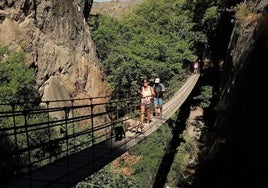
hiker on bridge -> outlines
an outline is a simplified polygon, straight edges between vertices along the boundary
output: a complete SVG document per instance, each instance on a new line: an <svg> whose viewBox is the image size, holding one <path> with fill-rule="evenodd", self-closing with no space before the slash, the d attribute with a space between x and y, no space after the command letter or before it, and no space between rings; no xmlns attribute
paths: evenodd
<svg viewBox="0 0 268 188"><path fill-rule="evenodd" d="M138 91L139 95L140 93L141 98L140 111L141 109L140 120L140 126L141 130L143 127L143 123L147 123L149 124L151 122L152 114L153 103L154 95L155 95L153 87L152 88L149 84L149 81L146 79L144 79L143 82L143 86ZM146 119L147 121L145 122L145 113L146 115Z"/></svg>
<svg viewBox="0 0 268 188"><path fill-rule="evenodd" d="M153 86L155 95L154 96L154 107L155 117L160 117L162 116L163 106L163 93L165 90L164 84L160 83L160 78L156 78L155 81L154 85Z"/></svg>
<svg viewBox="0 0 268 188"><path fill-rule="evenodd" d="M199 71L199 61L197 58L194 62L194 74L197 74Z"/></svg>

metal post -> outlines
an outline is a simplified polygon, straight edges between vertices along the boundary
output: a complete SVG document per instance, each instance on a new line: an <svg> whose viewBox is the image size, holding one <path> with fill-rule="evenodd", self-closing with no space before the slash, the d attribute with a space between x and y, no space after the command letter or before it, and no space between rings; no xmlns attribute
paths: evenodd
<svg viewBox="0 0 268 188"><path fill-rule="evenodd" d="M71 116L72 120L72 127L73 141L73 146L75 147L76 146L75 143L75 136L74 138L75 130L74 117L74 113L73 108L74 110L73 106L74 108L74 99L71 99L71 110L72 118Z"/></svg>
<svg viewBox="0 0 268 188"><path fill-rule="evenodd" d="M16 159L16 169L19 169L19 163L18 165L19 159L18 148L17 133L16 125L15 116L15 103L11 103L12 111L13 122L14 132L15 145Z"/></svg>
<svg viewBox="0 0 268 188"><path fill-rule="evenodd" d="M93 170L95 170L95 162L94 149L95 151L94 144L94 131L93 133L94 129L94 122L93 118L94 114L93 110L94 110L93 102L93 98L90 98L90 102L91 116L91 134L92 148L91 152L92 150L92 156L93 166Z"/></svg>
<svg viewBox="0 0 268 188"><path fill-rule="evenodd" d="M50 141L51 136L50 131L50 123L49 110L49 101L46 101L47 109L47 117L48 121L47 119L48 123L48 127L47 125L48 129L48 131L49 143Z"/></svg>
<svg viewBox="0 0 268 188"><path fill-rule="evenodd" d="M32 188L32 170L31 157L31 153L29 147L30 146L29 139L28 127L27 120L27 115L29 114L29 110L23 110L24 119L24 123L26 135L27 148L28 158L28 164L30 179L30 188Z"/></svg>
<svg viewBox="0 0 268 188"><path fill-rule="evenodd" d="M69 181L69 143L68 128L68 121L69 113L70 109L68 107L64 107L65 115L65 130L66 128L65 134L66 140L67 156L67 173L68 183Z"/></svg>
<svg viewBox="0 0 268 188"><path fill-rule="evenodd" d="M48 130L48 134L49 144L50 142L51 137L50 130L50 124L49 109L49 101L46 101L47 116L47 123L48 121L47 126ZM52 156L50 151L49 153L49 163L53 162L52 161Z"/></svg>

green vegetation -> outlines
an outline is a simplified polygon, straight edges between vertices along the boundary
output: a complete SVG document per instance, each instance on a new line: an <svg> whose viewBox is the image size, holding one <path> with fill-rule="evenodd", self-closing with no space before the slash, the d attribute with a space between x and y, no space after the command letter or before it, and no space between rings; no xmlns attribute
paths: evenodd
<svg viewBox="0 0 268 188"><path fill-rule="evenodd" d="M152 79L156 77L160 77L162 81L167 87L167 96L171 95L170 91L174 92L173 88L177 88L187 75L187 68L193 60L197 57L195 52L196 50L194 44L199 43L203 43L206 41L205 36L201 31L194 31L193 13L186 8L186 2L183 0L161 0L157 1L151 0L146 0L137 6L132 13L119 20L114 19L106 16L100 15L91 18L90 23L92 36L93 40L97 47L98 54L104 65L108 81L115 93L135 93L137 87L139 87L141 79L145 77Z"/></svg>
<svg viewBox="0 0 268 188"><path fill-rule="evenodd" d="M13 52L9 51L7 47L0 47L0 103L15 103L29 101L34 101L39 98L38 92L35 88L35 83L34 70L28 68L25 64L24 53L22 52Z"/></svg>
<svg viewBox="0 0 268 188"><path fill-rule="evenodd" d="M74 187L77 188L87 188L85 187L92 188L109 187L112 188L124 188L139 187L139 186L129 179L129 177L121 175L117 173L110 173L110 170L105 167L100 170L93 175L85 179L85 181L80 182ZM110 186L105 186L108 185Z"/></svg>
<svg viewBox="0 0 268 188"><path fill-rule="evenodd" d="M172 136L172 132L170 128L166 125L159 128L156 132L152 133L149 137L140 144L135 146L129 150L129 154L125 154L125 157L117 159L112 163L108 165L100 171L96 173L85 179L85 182L80 182L78 187L91 187L89 186L98 187L101 182L101 186L114 187L149 187L153 184L155 176L162 159L169 146L169 141Z"/></svg>
<svg viewBox="0 0 268 188"><path fill-rule="evenodd" d="M211 6L213 7L209 7L206 11L203 18L202 23L206 28L206 31L210 31L210 32L215 30L216 28L217 22L220 16L219 11L217 6Z"/></svg>
<svg viewBox="0 0 268 188"><path fill-rule="evenodd" d="M0 47L0 112L4 111L17 112L23 110L23 114L19 115L9 116L9 114L0 119L1 136L0 141L0 154L1 168L2 170L0 174L1 177L8 177L23 171L22 166L28 163L28 155L26 151L22 155L18 156L11 155L15 150L24 149L30 146L47 142L49 138L54 138L57 134L53 128L49 129L42 129L42 123L46 123L49 115L40 113L32 114L31 110L35 109L36 110L41 108L39 107L40 97L38 91L35 87L35 79L34 70L26 66L24 52L20 51L12 51L5 47ZM60 146L55 144L53 147L47 146L43 148L39 148L32 151L31 161L36 161L43 158L49 154L53 154ZM48 163L48 160L41 162L44 164L33 165L33 168ZM26 126L28 125L35 125L40 125L33 128ZM18 128L15 130L8 130L8 128L14 127ZM27 134L22 132L27 128Z"/></svg>
<svg viewBox="0 0 268 188"><path fill-rule="evenodd" d="M182 134L181 136L183 140L183 141L177 149L178 150L175 157L170 170L167 177L167 184L172 187L176 187L180 184L181 185L185 184L185 181L187 181L184 177L185 172L192 159L193 158L191 157L196 155L198 151L197 140L194 136L191 136L188 130L185 130Z"/></svg>
<svg viewBox="0 0 268 188"><path fill-rule="evenodd" d="M38 92L35 88L35 82L34 71L28 68L25 64L25 57L23 52L17 52L11 51L6 47L0 46L0 111L5 111L13 109L14 111L28 108L34 106L24 102L31 101L35 101L40 98ZM4 135L12 134L12 131L6 131L8 132L1 131L0 146L0 152L1 170L0 176L3 177L12 176L12 173L20 171L18 166L23 165L27 158L23 156L19 159L14 156L11 157L10 155L15 149L22 148L26 147L26 134L21 134L16 137L12 136L6 137ZM8 117L0 119L0 128L6 128L13 127L15 123L18 126L24 126L26 117L18 116L16 118ZM45 134L41 131L38 131L37 134L30 134L33 140L40 140L40 138L44 138ZM37 120L35 116L31 119L34 121L41 121L43 117L38 117ZM13 106L9 105L3 105L4 104L13 103Z"/></svg>
<svg viewBox="0 0 268 188"><path fill-rule="evenodd" d="M199 100L199 106L203 108L206 108L210 106L211 102L210 100L212 99L213 95L213 90L212 86L206 85L207 86L202 86L201 89L200 95L199 95L194 98Z"/></svg>
<svg viewBox="0 0 268 188"><path fill-rule="evenodd" d="M90 23L92 37L96 45L98 55L102 62L111 88L116 96L129 93L135 93L140 84L141 79L145 77L152 79L159 76L167 88L166 98L174 93L187 76L189 66L197 56L201 46L205 46L207 39L205 35L215 28L215 22L218 18L218 7L214 4L205 3L201 0L194 1L188 0L146 0L134 9L133 13L120 20L116 20L102 15L91 18ZM170 128L164 125L158 131L148 138L140 145L130 150L130 155L137 156L137 160L131 164L127 163L120 164L120 168L128 168L127 173L123 175L118 172L112 173L106 171L109 166L87 179L90 183L81 184L89 187L106 185L110 187L150 187L153 182L162 158L169 148L169 142L172 136L172 132ZM39 96L35 86L34 70L30 69L26 66L23 52L11 52L5 47L0 47L0 103L20 103L28 101L36 101L35 106L16 106L15 108L22 109L37 108ZM185 142L176 156L168 181L175 186L182 177L183 172L187 166L188 154L194 151L194 140L184 138ZM24 126L26 122L30 124L44 122L51 117L27 114L14 120L8 119L1 120L0 124L9 127L13 125ZM4 158L9 155L0 155L1 165L1 177L9 175L17 170L26 160L26 153L20 160ZM19 148L25 148L26 143L25 134L17 138L11 137L0 138L0 153L12 153L15 149L15 139ZM58 131L52 129L37 132L29 135L30 143L44 143L48 140L57 136ZM31 160L37 160L66 148L57 143L46 148L36 150ZM211 88L203 88L200 98L204 107L208 106L211 95ZM203 20L201 24L195 21L197 11ZM58 5L52 9L54 14L59 11ZM200 5L200 10L196 9ZM81 136L81 140L86 139ZM135 176L125 176L134 174ZM51 138L47 137L50 133Z"/></svg>
<svg viewBox="0 0 268 188"><path fill-rule="evenodd" d="M38 106L38 104L31 104L27 102L32 101L38 102L39 96L37 89L35 87L35 82L34 71L26 66L25 61L25 55L22 51L18 52L11 51L6 47L0 47L0 104L9 104L7 103L17 104L13 106L13 110L27 109L32 108L36 105ZM3 117L0 122L0 123L6 127L10 127L13 126L13 119L9 118L4 119ZM18 125L24 125L24 117L19 117L15 120ZM12 109L12 105L1 105L0 108L5 110Z"/></svg>
<svg viewBox="0 0 268 188"><path fill-rule="evenodd" d="M97 187L101 185L103 187L135 187L139 188L146 187L151 187L154 183L157 174L164 155L170 152L170 139L174 136L171 128L166 123L155 132L151 134L148 138L138 145L135 146L122 156L96 173L85 179L85 181L79 183L76 187ZM171 187L177 187L178 184L184 181L184 173L191 160L191 156L195 155L198 151L196 138L190 135L188 131L184 131L182 135L180 135L183 141L175 154L174 160L172 164L171 169L167 176L167 184Z"/></svg>
<svg viewBox="0 0 268 188"><path fill-rule="evenodd" d="M169 141L171 140L172 136L172 132L170 128L166 125L164 125L152 134L141 144L137 145L129 150L130 154L136 156L141 156L141 160L137 163L133 164L134 171L135 173L134 174L133 181L137 183L140 187L149 187L153 185L156 174L157 174L158 168L165 153L169 147Z"/></svg>
<svg viewBox="0 0 268 188"><path fill-rule="evenodd" d="M208 55L204 48L208 43L208 39L213 33L219 19L220 15L216 0L199 0L195 1L189 0L145 0L135 8L132 13L119 20L114 19L103 15L99 15L91 18L90 23L91 31L93 40L97 47L97 52L104 66L111 87L115 93L123 93L134 92L139 85L139 81L145 77L152 79L159 76L167 88L166 98L174 93L187 76L189 65L199 56L204 56ZM126 159L118 159L117 165L113 163L107 166L98 173L92 175L84 182L78 185L82 187L97 187L99 182L104 178L102 172L113 181L106 181L102 186L112 187L150 187L153 185L158 168L165 154L169 152L169 143L172 137L172 131L167 125L163 125L159 130L152 134L140 144L129 150L129 155L139 159L134 160L133 164L129 164ZM196 154L197 150L197 140L190 136L188 132L184 132L181 136L183 141L177 151L172 165L167 177L167 184L172 187L176 187L180 184L185 183L184 174L190 162L192 155ZM208 107L213 94L211 85L201 87L200 95L196 97L200 106L204 108ZM120 182L119 186L115 182Z"/></svg>

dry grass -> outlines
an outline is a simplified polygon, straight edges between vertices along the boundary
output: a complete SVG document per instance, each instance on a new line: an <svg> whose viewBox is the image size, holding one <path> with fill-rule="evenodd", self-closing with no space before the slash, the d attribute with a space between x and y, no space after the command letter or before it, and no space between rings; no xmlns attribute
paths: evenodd
<svg viewBox="0 0 268 188"><path fill-rule="evenodd" d="M112 172L121 174L121 175L125 176L129 176L135 173L135 171L131 166L139 161L140 161L141 157L139 156L133 156L126 152L118 158L113 161L111 167Z"/></svg>
<svg viewBox="0 0 268 188"><path fill-rule="evenodd" d="M240 3L236 8L236 13L235 15L236 19L241 25L246 26L252 23L256 20L262 15L255 13L254 9L255 5L256 4L252 2L248 2L246 3Z"/></svg>
<svg viewBox="0 0 268 188"><path fill-rule="evenodd" d="M92 7L91 14L101 14L112 17L116 19L119 19L123 16L131 12L133 7L135 6L140 2L142 1L138 0L125 0L123 1L119 1L101 2L94 2Z"/></svg>

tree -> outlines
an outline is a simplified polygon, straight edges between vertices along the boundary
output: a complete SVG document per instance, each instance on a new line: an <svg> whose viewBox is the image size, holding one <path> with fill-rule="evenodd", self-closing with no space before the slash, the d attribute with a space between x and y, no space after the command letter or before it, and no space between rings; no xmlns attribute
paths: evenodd
<svg viewBox="0 0 268 188"><path fill-rule="evenodd" d="M7 47L0 47L0 103L13 103L33 101L39 99L39 95L37 90L35 87L35 83L34 70L27 67L25 63L25 54L22 52L12 52L7 49Z"/></svg>
<svg viewBox="0 0 268 188"><path fill-rule="evenodd" d="M192 20L192 13L185 9L185 0L170 0L167 2L163 0L155 1L149 0L145 0L136 7L132 13L119 20L116 20L110 17L100 15L93 17L90 21L91 30L93 40L96 44L98 54L105 68L108 81L116 96L120 95L124 93L135 92L140 85L141 78L146 77L153 80L156 77L160 77L162 81L166 86L178 87L182 79L174 81L173 79L177 79L186 76L186 64L196 58L195 52L193 44L197 41L204 40L200 33L192 31L195 24ZM171 87L168 91L174 91ZM173 84L178 82L177 86Z"/></svg>

